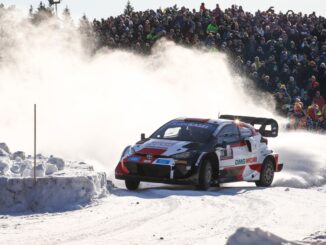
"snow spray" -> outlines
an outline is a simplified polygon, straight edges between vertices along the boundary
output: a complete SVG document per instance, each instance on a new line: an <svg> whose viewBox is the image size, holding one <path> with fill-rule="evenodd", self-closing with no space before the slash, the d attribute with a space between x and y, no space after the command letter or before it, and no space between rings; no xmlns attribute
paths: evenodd
<svg viewBox="0 0 326 245"><path fill-rule="evenodd" d="M6 142L11 148L32 152L33 143L33 103L38 104L38 150L44 154L61 156L67 159L77 159L101 166L108 172L112 172L124 147L134 143L139 139L142 132L148 135L167 121L180 116L212 118L218 118L218 112L222 113L264 117L273 117L274 102L271 95L264 94L263 99L257 95L251 82L243 79L230 70L227 57L220 53L214 53L184 48L163 40L157 43L150 56L141 56L131 52L103 49L91 55L84 47L83 42L76 28L54 20L35 26L27 22L17 10L0 16L0 24L2 34L0 40L0 108L2 115L0 122L0 130L1 141ZM285 185L295 178L307 178L325 165L325 136L305 133L299 134L281 132L279 138L270 140L270 145L281 154L281 159L286 164L284 171L287 175L279 179L276 184ZM306 180L309 185L316 184Z"/></svg>

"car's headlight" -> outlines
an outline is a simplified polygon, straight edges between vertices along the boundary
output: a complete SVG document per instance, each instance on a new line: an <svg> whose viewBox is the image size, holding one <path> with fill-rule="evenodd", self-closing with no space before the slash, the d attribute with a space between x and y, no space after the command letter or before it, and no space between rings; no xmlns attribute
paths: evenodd
<svg viewBox="0 0 326 245"><path fill-rule="evenodd" d="M177 159L188 159L194 156L194 152L182 152L184 153L180 153L172 155L171 157Z"/></svg>

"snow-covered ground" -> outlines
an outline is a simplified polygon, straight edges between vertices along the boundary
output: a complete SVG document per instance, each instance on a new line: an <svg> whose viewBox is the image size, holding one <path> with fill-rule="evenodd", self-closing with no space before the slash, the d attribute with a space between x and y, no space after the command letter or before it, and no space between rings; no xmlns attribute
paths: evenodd
<svg viewBox="0 0 326 245"><path fill-rule="evenodd" d="M94 199L105 196L107 191L107 183L106 174L102 172L95 172L91 166L83 162L78 162L64 161L63 159L51 156L49 158L38 154L35 169L36 183L34 180L34 173L33 158L30 156L26 156L24 152L19 152L11 153L8 146L4 143L0 143L0 214L8 213L13 214L17 214L17 212L29 212L60 211L78 207L89 203Z"/></svg>
<svg viewBox="0 0 326 245"><path fill-rule="evenodd" d="M326 230L326 204L325 200L326 188L322 187L309 189L301 189L280 187L268 188L257 188L242 182L242 187L231 185L219 189L212 189L207 192L195 191L189 188L161 185L151 185L137 192L131 192L121 188L114 189L111 195L84 209L61 213L54 213L34 214L19 216L0 216L0 235L2 244L33 244L63 244L155 244L159 242L163 244L224 244L231 235L240 227L254 228L258 227L282 237L283 239L300 241L319 231L322 235Z"/></svg>

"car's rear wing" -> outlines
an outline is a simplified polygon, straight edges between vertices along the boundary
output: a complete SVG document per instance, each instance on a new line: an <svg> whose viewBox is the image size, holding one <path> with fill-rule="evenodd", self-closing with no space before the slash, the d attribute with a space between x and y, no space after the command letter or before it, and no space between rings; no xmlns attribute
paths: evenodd
<svg viewBox="0 0 326 245"><path fill-rule="evenodd" d="M250 117L246 116L230 115L220 115L219 118L222 119L234 120L238 120L242 122L250 124L256 128L262 136L267 137L277 137L278 135L278 129L279 127L277 121L273 119L269 118Z"/></svg>

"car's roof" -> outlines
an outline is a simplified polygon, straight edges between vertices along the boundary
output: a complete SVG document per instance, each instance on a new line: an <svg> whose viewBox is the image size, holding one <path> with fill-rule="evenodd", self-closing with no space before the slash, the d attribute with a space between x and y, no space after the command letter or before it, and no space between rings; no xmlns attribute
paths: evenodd
<svg viewBox="0 0 326 245"><path fill-rule="evenodd" d="M174 119L176 120L188 122L192 122L205 123L210 123L219 125L226 124L233 122L233 120L223 119L215 119L199 118L188 118L185 117L181 118Z"/></svg>

